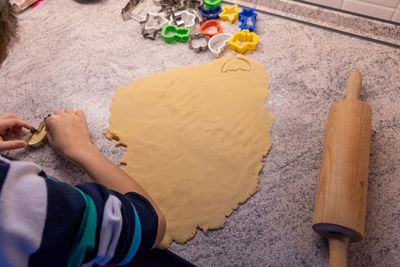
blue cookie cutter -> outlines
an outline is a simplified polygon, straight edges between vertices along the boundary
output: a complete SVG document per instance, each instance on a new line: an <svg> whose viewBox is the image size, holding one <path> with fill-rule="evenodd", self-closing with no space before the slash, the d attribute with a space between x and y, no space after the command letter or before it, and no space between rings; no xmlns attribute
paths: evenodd
<svg viewBox="0 0 400 267"><path fill-rule="evenodd" d="M242 29L248 29L250 32L254 31L254 30L256 26L256 22L257 14L253 8L248 8L250 9L245 8L244 7L240 13L238 13L239 17L240 22L241 20L241 25L238 27ZM248 20L251 19L251 25L248 25Z"/></svg>
<svg viewBox="0 0 400 267"><path fill-rule="evenodd" d="M200 6L200 11L202 15L206 20L217 19L219 18L219 14L223 11L222 10L221 6L219 6L212 8L208 9L201 7Z"/></svg>

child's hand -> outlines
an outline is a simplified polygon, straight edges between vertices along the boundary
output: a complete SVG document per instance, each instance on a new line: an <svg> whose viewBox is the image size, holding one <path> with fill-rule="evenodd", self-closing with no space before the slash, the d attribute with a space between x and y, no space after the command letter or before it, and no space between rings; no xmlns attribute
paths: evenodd
<svg viewBox="0 0 400 267"><path fill-rule="evenodd" d="M20 135L23 128L30 129L34 127L27 122L21 119L13 113L4 113L0 115L0 151L15 149L22 148L28 146L24 140L10 140L6 141L7 137L14 135Z"/></svg>
<svg viewBox="0 0 400 267"><path fill-rule="evenodd" d="M47 137L50 145L59 152L71 160L78 163L82 155L91 151L94 146L91 143L86 119L83 111L78 109L75 113L72 108L66 108L65 111L57 111L45 120L46 124Z"/></svg>

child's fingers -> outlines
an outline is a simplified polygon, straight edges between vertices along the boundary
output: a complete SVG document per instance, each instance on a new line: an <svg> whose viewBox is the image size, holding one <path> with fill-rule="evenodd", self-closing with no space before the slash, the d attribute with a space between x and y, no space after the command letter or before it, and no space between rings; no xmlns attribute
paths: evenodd
<svg viewBox="0 0 400 267"><path fill-rule="evenodd" d="M1 131L14 128L15 127L23 127L27 129L29 129L33 128L33 126L27 122L20 119L9 118L11 119L6 119L0 120L0 131Z"/></svg>
<svg viewBox="0 0 400 267"><path fill-rule="evenodd" d="M84 113L82 109L78 109L76 112L76 116L77 115L80 117L84 118L85 117Z"/></svg>
<svg viewBox="0 0 400 267"><path fill-rule="evenodd" d="M14 113L4 113L0 115L0 118L5 119L11 119L9 118L19 119L19 117Z"/></svg>
<svg viewBox="0 0 400 267"><path fill-rule="evenodd" d="M74 113L74 111L71 107L67 107L65 110L66 113Z"/></svg>
<svg viewBox="0 0 400 267"><path fill-rule="evenodd" d="M9 150L17 149L19 148L23 148L27 146L27 143L25 141L21 140L13 140L11 141L0 141L0 151Z"/></svg>

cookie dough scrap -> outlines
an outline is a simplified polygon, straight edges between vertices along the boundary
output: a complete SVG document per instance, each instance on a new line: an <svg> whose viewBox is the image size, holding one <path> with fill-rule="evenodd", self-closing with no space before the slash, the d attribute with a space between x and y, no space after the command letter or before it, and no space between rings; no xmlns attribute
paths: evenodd
<svg viewBox="0 0 400 267"><path fill-rule="evenodd" d="M172 241L183 243L193 237L197 227L205 231L222 227L226 219L239 204L245 201L258 190L258 176L263 164L263 159L271 146L270 131L274 117L266 109L265 101L269 92L267 73L263 66L250 58L238 55L220 58L208 64L188 66L146 76L134 82L130 86L117 88L111 106L110 126L106 133L107 138L117 140L116 144L128 147L120 162L127 165L123 169L142 186L159 206L166 216L167 230L161 245L167 248Z"/></svg>

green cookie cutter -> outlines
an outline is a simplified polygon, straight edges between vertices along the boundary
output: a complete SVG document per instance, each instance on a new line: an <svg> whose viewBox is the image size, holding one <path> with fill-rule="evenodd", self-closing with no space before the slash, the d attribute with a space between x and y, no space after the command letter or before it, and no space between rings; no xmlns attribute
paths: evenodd
<svg viewBox="0 0 400 267"><path fill-rule="evenodd" d="M191 29L186 27L179 27L175 25L170 24L168 25L164 25L162 29L161 34L164 39L166 43L170 43L179 42L186 43L189 39Z"/></svg>
<svg viewBox="0 0 400 267"><path fill-rule="evenodd" d="M221 2L221 0L204 0L204 5L207 9L214 8L219 6Z"/></svg>

